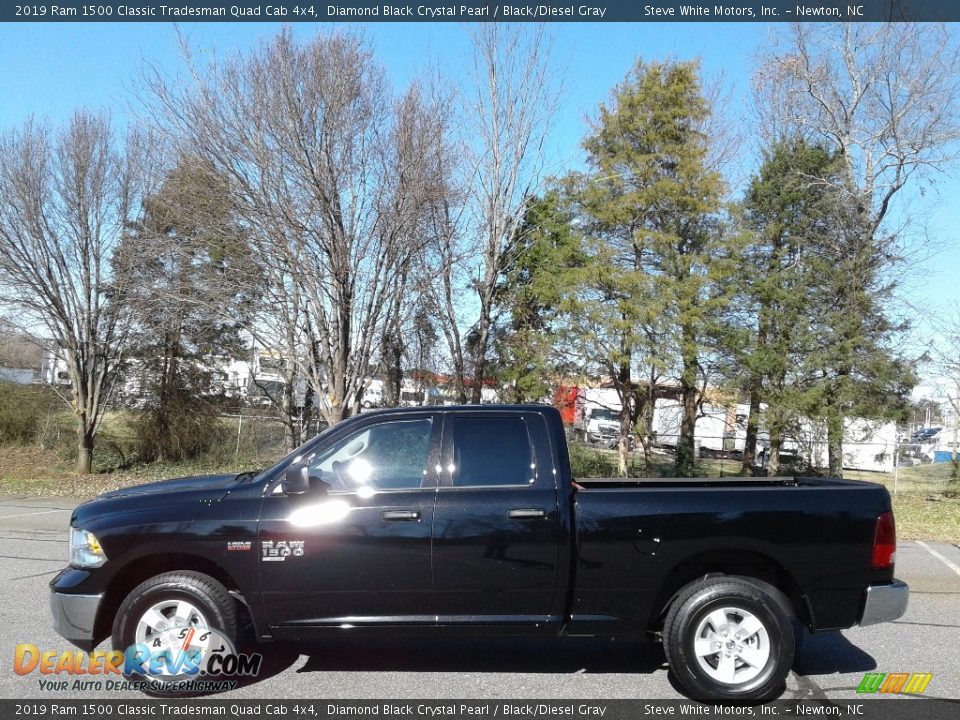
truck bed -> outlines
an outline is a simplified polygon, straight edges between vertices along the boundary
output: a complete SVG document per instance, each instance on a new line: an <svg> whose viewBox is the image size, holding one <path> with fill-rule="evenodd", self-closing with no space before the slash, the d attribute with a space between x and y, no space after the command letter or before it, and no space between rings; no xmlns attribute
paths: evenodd
<svg viewBox="0 0 960 720"><path fill-rule="evenodd" d="M893 572L870 570L872 544L878 515L891 509L889 495L883 486L867 482L815 477L781 478L732 477L681 479L664 478L638 479L587 478L575 480L574 508L577 540L572 631L606 625L619 628L631 618L646 622L646 630L657 625L656 611L676 588L719 568L726 574L768 578L772 586L796 588L795 600L805 609L804 623L816 631L856 625L865 587L872 582L891 582Z"/></svg>

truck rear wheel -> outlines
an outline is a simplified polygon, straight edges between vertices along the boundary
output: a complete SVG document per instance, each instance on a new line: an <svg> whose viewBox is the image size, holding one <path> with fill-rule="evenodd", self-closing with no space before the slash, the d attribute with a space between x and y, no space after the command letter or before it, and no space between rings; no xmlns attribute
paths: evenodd
<svg viewBox="0 0 960 720"><path fill-rule="evenodd" d="M132 678L146 680L151 683L151 691L158 694L178 694L166 691L164 686L175 680L198 679L199 673L184 664L202 660L208 652L219 651L234 652L237 635L237 618L235 604L226 587L214 578L198 572L182 571L160 574L140 584L127 595L117 612L112 629L112 646L126 653L130 647L146 648L151 653L169 652L170 662L162 661L163 669L154 675L137 672L129 673ZM186 660L183 653L185 646L194 653Z"/></svg>
<svg viewBox="0 0 960 720"><path fill-rule="evenodd" d="M789 618L777 601L761 588L745 580L729 578L714 578L691 585L678 596L667 615L663 632L663 645L668 662L678 681L695 699L728 701L769 700L778 694L793 663L795 648L793 629Z"/></svg>

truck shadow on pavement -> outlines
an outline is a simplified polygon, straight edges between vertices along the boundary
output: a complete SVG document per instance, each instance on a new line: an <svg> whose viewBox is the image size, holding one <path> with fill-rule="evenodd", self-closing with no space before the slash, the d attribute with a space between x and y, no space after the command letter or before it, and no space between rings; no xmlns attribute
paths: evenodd
<svg viewBox="0 0 960 720"><path fill-rule="evenodd" d="M241 685L251 685L294 668L302 654L308 658L295 672L300 673L334 671L451 672L552 673L559 674L582 673L592 674L617 673L651 674L668 668L661 646L654 643L585 638L413 638L402 641L364 638L350 639L333 639L308 643L278 643L245 647L244 650L263 653L264 663L259 676L241 681ZM852 643L840 632L804 636L798 647L793 669L798 676L817 676L870 671L878 666L873 657ZM671 673L668 681L682 694Z"/></svg>
<svg viewBox="0 0 960 720"><path fill-rule="evenodd" d="M805 634L798 645L793 668L796 673L801 676L846 673L868 672L876 668L877 664L874 658L854 644L840 632L827 632L829 633Z"/></svg>

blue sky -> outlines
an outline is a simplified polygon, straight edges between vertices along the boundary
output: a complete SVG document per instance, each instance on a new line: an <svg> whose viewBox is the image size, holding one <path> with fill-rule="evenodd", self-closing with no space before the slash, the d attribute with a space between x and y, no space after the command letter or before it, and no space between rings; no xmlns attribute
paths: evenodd
<svg viewBox="0 0 960 720"><path fill-rule="evenodd" d="M144 59L173 74L181 67L173 25L161 23L41 23L0 25L0 130L21 123L30 113L60 123L78 106L111 109L118 124L127 121L132 89ZM556 174L582 162L579 144L586 128L585 120L623 77L639 54L646 59L700 59L706 77L723 76L730 100L726 109L749 127L748 99L750 76L758 53L782 26L728 23L580 23L552 25L555 61L564 86L563 102L549 141ZM926 222L937 243L938 252L905 272L902 299L906 307L945 306L960 300L960 218L960 168L954 167L921 194L916 190L903 194L913 213ZM348 25L364 32L397 88L425 69L441 67L454 83L465 81L469 66L467 27L451 23L375 23ZM243 49L280 30L279 23L188 23L179 26L196 51ZM743 163L745 172L754 169L756 145L748 136ZM294 26L294 32L301 37L317 31L318 25L303 23ZM925 327L923 335L934 330L924 312L914 314Z"/></svg>

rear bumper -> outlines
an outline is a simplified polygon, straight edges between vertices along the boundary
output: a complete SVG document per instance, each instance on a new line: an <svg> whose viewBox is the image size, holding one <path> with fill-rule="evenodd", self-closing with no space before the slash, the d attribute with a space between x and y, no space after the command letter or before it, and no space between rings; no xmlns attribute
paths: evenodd
<svg viewBox="0 0 960 720"><path fill-rule="evenodd" d="M908 606L909 594L909 586L901 581L896 581L885 585L871 585L867 587L859 624L862 626L893 621L903 616Z"/></svg>
<svg viewBox="0 0 960 720"><path fill-rule="evenodd" d="M96 645L94 630L97 613L104 594L91 595L67 594L51 591L50 601L54 629L61 636L82 649L89 651Z"/></svg>

